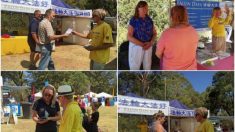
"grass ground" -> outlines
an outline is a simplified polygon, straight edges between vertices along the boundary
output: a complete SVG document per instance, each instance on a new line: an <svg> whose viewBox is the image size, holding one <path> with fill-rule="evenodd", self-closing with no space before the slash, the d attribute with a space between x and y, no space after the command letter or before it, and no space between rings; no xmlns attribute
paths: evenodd
<svg viewBox="0 0 235 132"><path fill-rule="evenodd" d="M116 132L117 130L117 107L115 106L113 107L101 107L99 108L100 116L98 124L99 128L103 131L101 132ZM3 131L1 132L34 132L35 130L36 123L31 119L18 119L18 124L14 125L14 124L5 125L7 124L2 124L1 130Z"/></svg>
<svg viewBox="0 0 235 132"><path fill-rule="evenodd" d="M56 69L57 70L88 70L90 69L90 65L89 52L80 45L59 45L58 47L57 45L55 52L53 52L52 57L54 61ZM2 66L2 70L27 70L30 64L29 61L29 53L23 53L25 54L21 54L9 55L1 56ZM106 67L107 70L116 70L117 66L116 61L117 56L117 52L116 47L112 47L111 50L110 58L110 62Z"/></svg>

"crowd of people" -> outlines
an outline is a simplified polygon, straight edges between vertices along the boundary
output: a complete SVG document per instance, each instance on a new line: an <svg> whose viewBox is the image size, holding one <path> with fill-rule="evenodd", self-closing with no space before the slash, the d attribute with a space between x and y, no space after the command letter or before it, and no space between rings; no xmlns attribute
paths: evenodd
<svg viewBox="0 0 235 132"><path fill-rule="evenodd" d="M28 43L31 51L30 56L30 62L31 64L29 70L44 70L46 69L51 70L55 70L54 63L52 57L52 52L55 47L55 40L62 38L67 37L72 34L87 39L91 39L91 42L89 46L85 46L86 50L90 51L90 70L102 70L105 68L105 64L109 61L110 55L110 49L113 45L112 29L111 29L110 25L103 21L106 15L106 11L102 9L97 9L93 11L92 16L93 20L96 24L92 30L88 34L79 33L73 29L72 33L68 34L65 33L61 35L55 35L51 22L55 19L56 14L52 9L48 9L45 13L43 20L40 10L35 10L34 17L30 23L29 28L28 39ZM39 60L38 68L36 65Z"/></svg>
<svg viewBox="0 0 235 132"><path fill-rule="evenodd" d="M56 91L54 87L54 86L50 85L45 86L42 91L42 98L39 99L34 102L32 109L33 111L32 118L36 123L36 132L58 132L56 131L63 132L83 132L84 130L88 132L97 132L99 131L97 123L98 123L99 119L99 114L98 110L101 105L101 104L97 99L93 99L91 103L91 108L85 108L84 104L85 103L80 100L82 99L76 98L74 100L74 92L71 87L72 86L66 85L60 86L58 89L58 96L56 96ZM59 121L59 128L58 126L58 122L56 121ZM63 110L60 109L62 108Z"/></svg>
<svg viewBox="0 0 235 132"><path fill-rule="evenodd" d="M186 7L181 5L177 5L172 7L170 11L170 27L164 31L160 37L159 41L157 43L157 47L155 52L156 56L160 59L160 69L167 70L197 70L197 64L196 53L197 47L199 40L199 36L197 32L194 27L189 24L188 13ZM148 5L146 1L139 1L135 8L135 12L129 23L127 36L129 43L129 55L128 57L130 70L139 70L143 63L143 70L151 70L152 58L152 47L154 43L157 34L155 27L151 18L148 13ZM227 15L226 19L221 17L221 11L220 7L215 7L213 10L212 17L208 23L208 27L212 29L212 54L218 54L226 52L225 31L225 25L231 23L231 12L227 6L225 8L225 12Z"/></svg>

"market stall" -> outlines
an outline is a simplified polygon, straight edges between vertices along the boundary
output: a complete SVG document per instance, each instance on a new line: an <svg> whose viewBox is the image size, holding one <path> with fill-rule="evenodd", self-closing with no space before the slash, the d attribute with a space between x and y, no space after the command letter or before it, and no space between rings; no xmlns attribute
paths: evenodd
<svg viewBox="0 0 235 132"><path fill-rule="evenodd" d="M170 116L171 121L170 122L171 126L171 131L180 131L187 132L194 131L196 127L197 123L198 124L194 118L194 110L189 109L189 108L177 100L171 100L170 102L169 100L170 106Z"/></svg>
<svg viewBox="0 0 235 132"><path fill-rule="evenodd" d="M233 70L234 68L234 63L233 59L234 57L233 52L228 49L225 53L221 54L213 54L212 51L211 45L212 39L211 30L208 26L208 22L211 17L212 11L214 7L221 7L223 11L226 4L230 9L231 10L233 10L233 2L226 2L212 1L206 0L208 1L187 0L177 0L175 4L180 5L186 6L188 13L189 18L189 22L197 31L199 35L200 39L198 45L197 56L198 64L198 70ZM230 39L232 31L232 27L229 25L225 25L227 47L229 47L233 48L233 43ZM222 17L226 18L226 14L222 14Z"/></svg>
<svg viewBox="0 0 235 132"><path fill-rule="evenodd" d="M151 116L160 111L161 111L167 116L168 126L168 131L170 131L170 118L169 113L170 115L169 109L170 111L169 101L154 100L142 98L136 97L132 97L128 96L118 95L118 113L121 114L139 115L144 115Z"/></svg>
<svg viewBox="0 0 235 132"><path fill-rule="evenodd" d="M158 100L154 100L137 97L132 97L128 96L118 95L118 113L121 114L140 115L144 115L151 116L159 111L159 110L163 112L167 118L168 130L169 131L175 131L175 130L187 132L190 131L194 131L197 124L196 120L194 118L194 110L189 109L189 108L177 100L165 101ZM135 94L131 94L132 96L136 96Z"/></svg>
<svg viewBox="0 0 235 132"><path fill-rule="evenodd" d="M15 12L28 13L32 14L36 10L38 9L44 14L46 10L52 8L56 13L59 18L61 18L61 27L59 27L61 31L61 33L64 33L68 28L72 28L77 31L82 32L86 32L90 30L92 11L90 10L85 10L73 9L69 6L63 2L59 0L40 0L31 2L23 1L13 1L3 0L1 4L2 4L1 12L2 11L6 11L10 13ZM2 48L1 49L1 55L6 55L31 52L27 43L27 36L11 36L9 37L4 37L6 38L1 37ZM87 44L88 40L86 39L82 39L78 37L74 36L71 36L63 40L66 43ZM7 34L13 35L12 34L8 33L13 31L10 31L9 29ZM26 30L27 26L25 26Z"/></svg>

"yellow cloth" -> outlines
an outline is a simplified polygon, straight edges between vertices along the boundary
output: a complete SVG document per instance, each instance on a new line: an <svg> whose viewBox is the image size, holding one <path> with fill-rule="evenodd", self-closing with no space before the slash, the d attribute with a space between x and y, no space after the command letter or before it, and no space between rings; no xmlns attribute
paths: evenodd
<svg viewBox="0 0 235 132"><path fill-rule="evenodd" d="M194 132L214 132L214 129L212 123L208 120L207 119L201 123L200 124L196 129L196 131Z"/></svg>
<svg viewBox="0 0 235 132"><path fill-rule="evenodd" d="M146 124L140 124L136 126L140 129L140 132L148 132L148 125Z"/></svg>
<svg viewBox="0 0 235 132"><path fill-rule="evenodd" d="M59 132L81 132L83 131L82 122L83 118L82 113L80 107L79 107L77 102L70 102L67 106L65 112L64 112L62 117L61 122L59 129Z"/></svg>
<svg viewBox="0 0 235 132"><path fill-rule="evenodd" d="M27 36L16 36L12 38L1 38L1 55L7 55L14 54L25 53L30 52L30 49L27 42Z"/></svg>
<svg viewBox="0 0 235 132"><path fill-rule="evenodd" d="M100 24L95 26L88 36L92 40L91 45L96 47L97 46L101 46L109 43L113 43L112 32L111 26L104 22L103 22ZM106 48L108 49L92 51L90 53L90 59L94 61L102 64L106 64L109 60L110 54L110 48Z"/></svg>
<svg viewBox="0 0 235 132"><path fill-rule="evenodd" d="M209 20L208 24L209 28L212 28L212 35L216 37L225 37L225 25L228 25L229 24L231 20L231 16L229 14L226 19L213 17Z"/></svg>

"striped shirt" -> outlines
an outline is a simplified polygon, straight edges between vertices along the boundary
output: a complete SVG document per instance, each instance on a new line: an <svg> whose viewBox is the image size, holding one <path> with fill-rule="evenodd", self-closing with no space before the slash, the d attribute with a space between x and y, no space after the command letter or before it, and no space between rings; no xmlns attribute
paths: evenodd
<svg viewBox="0 0 235 132"><path fill-rule="evenodd" d="M41 44L48 44L52 42L52 41L49 40L49 36L53 36L54 34L53 28L50 21L48 19L44 18L39 24L38 33L39 40Z"/></svg>

